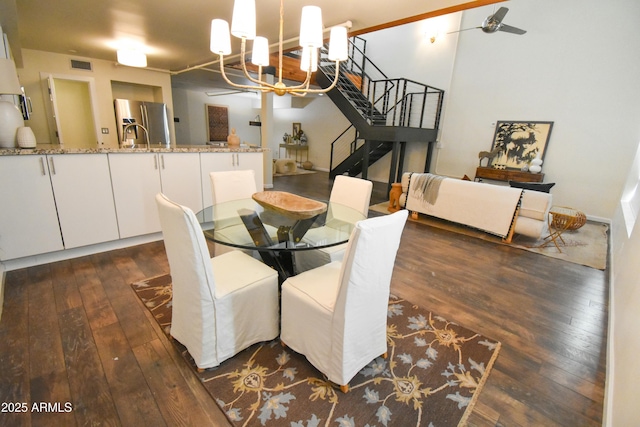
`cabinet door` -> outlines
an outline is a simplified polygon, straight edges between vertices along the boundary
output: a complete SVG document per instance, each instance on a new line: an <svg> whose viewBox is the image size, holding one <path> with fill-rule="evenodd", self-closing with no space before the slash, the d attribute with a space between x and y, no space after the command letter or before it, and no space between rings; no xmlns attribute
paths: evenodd
<svg viewBox="0 0 640 427"><path fill-rule="evenodd" d="M119 238L108 160L106 154L65 154L63 155L48 155L51 179L64 245L66 249L115 240Z"/></svg>
<svg viewBox="0 0 640 427"><path fill-rule="evenodd" d="M256 187L258 191L262 191L264 187L264 153L260 152L254 153L250 152L248 153L239 153L238 158L236 164L236 169L253 169L255 172L256 183Z"/></svg>
<svg viewBox="0 0 640 427"><path fill-rule="evenodd" d="M21 155L19 156L0 156L0 199L2 203L0 210L0 260L6 260L55 251L63 249L62 239L45 155Z"/></svg>
<svg viewBox="0 0 640 427"><path fill-rule="evenodd" d="M161 230L155 197L161 190L158 158L156 153L108 153L114 198L117 215L120 238L125 238L158 232Z"/></svg>
<svg viewBox="0 0 640 427"><path fill-rule="evenodd" d="M212 205L212 194L210 176L210 172L215 171L222 171L251 169L255 170L256 187L260 192L263 188L263 152L255 153L201 153L201 170L203 207L207 207Z"/></svg>
<svg viewBox="0 0 640 427"><path fill-rule="evenodd" d="M200 157L198 153L160 153L158 156L160 168L161 184L162 192L168 197L175 202L188 207L195 212L202 210L202 193L200 171Z"/></svg>

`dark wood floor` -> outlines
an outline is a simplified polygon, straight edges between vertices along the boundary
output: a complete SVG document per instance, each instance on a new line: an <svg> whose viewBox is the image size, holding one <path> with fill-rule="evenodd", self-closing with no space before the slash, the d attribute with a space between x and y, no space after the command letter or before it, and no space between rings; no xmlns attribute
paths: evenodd
<svg viewBox="0 0 640 427"><path fill-rule="evenodd" d="M162 242L148 244L7 273L4 310L0 324L0 426L39 426L108 425L139 426L185 425L189 426L228 425L223 415L128 286L131 282L169 272ZM603 408L608 300L608 273L504 246L408 222L403 235L392 282L392 292L462 325L502 342L501 352L469 421L470 426L601 426ZM292 191L314 197L328 197L331 185L325 172L311 175L278 177L274 181L275 189ZM371 203L386 200L386 185L375 185ZM49 411L33 411L33 402L49 403ZM65 413L67 401L73 408Z"/></svg>

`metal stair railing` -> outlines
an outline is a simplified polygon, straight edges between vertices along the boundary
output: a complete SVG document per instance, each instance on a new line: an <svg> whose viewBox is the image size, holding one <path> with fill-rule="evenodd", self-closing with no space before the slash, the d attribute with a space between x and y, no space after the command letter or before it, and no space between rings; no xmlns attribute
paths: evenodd
<svg viewBox="0 0 640 427"><path fill-rule="evenodd" d="M354 126L351 125L343 131L331 144L331 148L330 165L329 170L333 170L335 166L340 164L358 149L365 142L358 138L358 133Z"/></svg>
<svg viewBox="0 0 640 427"><path fill-rule="evenodd" d="M389 79L365 54L366 41L356 37L349 40L349 59L341 64L338 88L367 121L371 126L399 126L432 129L436 129L439 124L442 101L444 91L406 78ZM321 49L320 68L331 80L335 75L335 65L327 59L327 49ZM363 47L358 46L359 42Z"/></svg>

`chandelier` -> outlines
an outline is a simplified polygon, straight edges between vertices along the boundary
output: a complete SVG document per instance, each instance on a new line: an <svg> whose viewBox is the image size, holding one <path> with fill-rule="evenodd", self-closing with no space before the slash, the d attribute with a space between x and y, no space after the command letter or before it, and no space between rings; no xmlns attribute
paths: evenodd
<svg viewBox="0 0 640 427"><path fill-rule="evenodd" d="M325 89L310 89L311 74L317 70L318 58L318 50L323 44L323 28L320 8L316 6L303 6L302 11L300 29L299 43L302 49L300 69L306 73L306 80L301 84L293 86L288 86L282 81L283 65L283 48L284 0L280 1L278 80L274 85L262 80L262 67L269 67L269 43L265 37L256 36L256 19L255 0L235 0L232 19L231 32L227 21L220 19L213 19L211 25L211 39L210 48L212 52L219 55L220 71L225 81L230 85L237 88L270 92L280 96L287 94L298 96L304 96L308 93L324 93L334 88L338 80L340 62L348 59L347 46L347 29L343 25L331 28L328 58L336 63L336 70L334 79L331 85ZM241 64L245 77L255 84L249 85L233 83L226 75L224 69L224 56L231 54L230 34L241 39ZM247 40L253 40L253 45L251 62L258 67L258 79L252 77L247 70L245 61Z"/></svg>

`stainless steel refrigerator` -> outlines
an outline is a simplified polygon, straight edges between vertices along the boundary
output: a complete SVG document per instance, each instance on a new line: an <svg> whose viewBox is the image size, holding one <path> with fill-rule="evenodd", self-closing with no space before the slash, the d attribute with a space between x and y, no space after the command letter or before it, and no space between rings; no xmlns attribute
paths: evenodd
<svg viewBox="0 0 640 427"><path fill-rule="evenodd" d="M166 104L162 103L129 100L123 99L115 99L114 103L118 134L119 142L121 147L133 147L140 148L146 146L146 136L140 126L127 126L132 123L144 126L148 133L150 147L169 147L170 143L168 114ZM126 134L122 134L126 126L127 127Z"/></svg>

